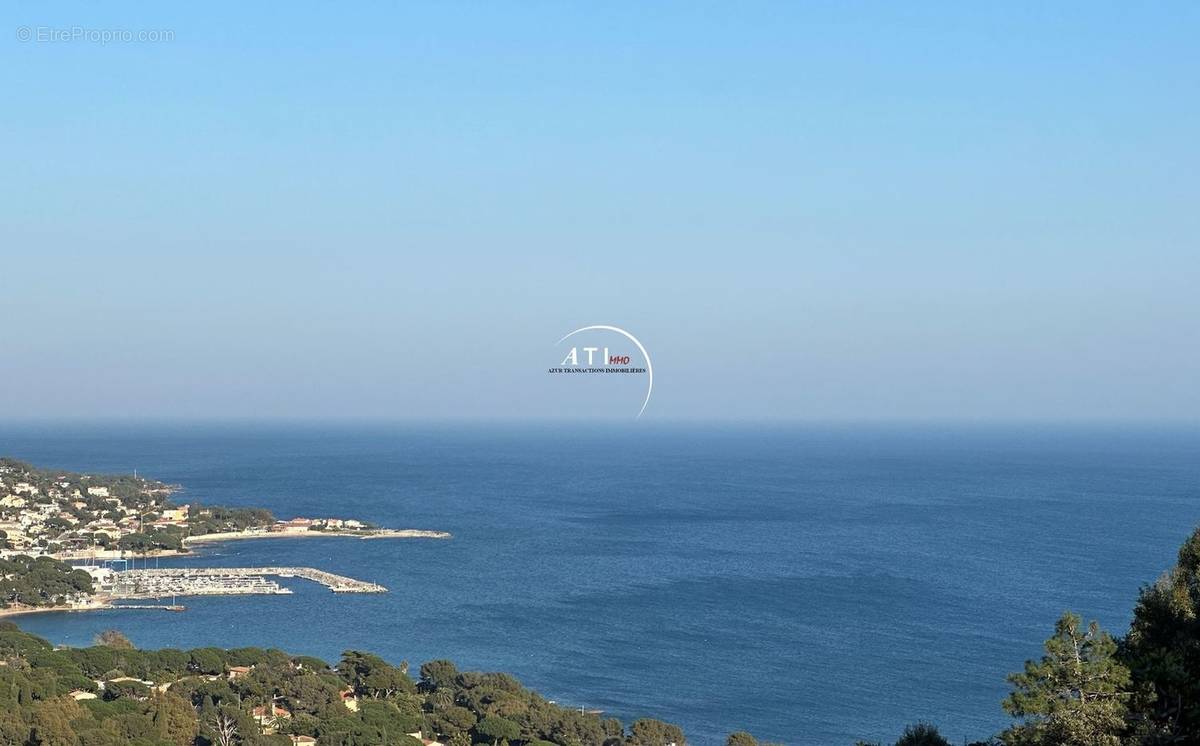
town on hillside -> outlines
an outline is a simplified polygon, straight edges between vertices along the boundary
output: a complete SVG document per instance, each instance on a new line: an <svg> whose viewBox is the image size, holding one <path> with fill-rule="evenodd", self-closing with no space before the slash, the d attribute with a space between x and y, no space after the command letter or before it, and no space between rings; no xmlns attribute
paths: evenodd
<svg viewBox="0 0 1200 746"><path fill-rule="evenodd" d="M0 458L0 558L19 555L56 557L60 559L109 558L141 554L182 552L189 541L220 538L306 534L310 532L331 532L369 536L384 533L371 524L353 519L323 518L296 518L278 521L268 510L253 508L233 508L174 503L170 497L180 488L136 475L94 475L36 468L26 463L8 458Z"/></svg>
<svg viewBox="0 0 1200 746"><path fill-rule="evenodd" d="M136 475L104 476L38 468L14 459L0 458L0 616L64 608L81 610L107 607L115 602L194 596L292 593L290 589L269 578L300 578L323 585L335 593L386 593L382 585L307 567L276 566L235 568L173 567L136 568L135 558L186 553L190 544L251 538L348 536L360 538L450 538L447 532L407 529L382 529L361 520L329 518L295 518L279 521L266 509L175 504L170 497L180 488ZM157 608L178 611L184 608L174 604L122 604L122 608Z"/></svg>

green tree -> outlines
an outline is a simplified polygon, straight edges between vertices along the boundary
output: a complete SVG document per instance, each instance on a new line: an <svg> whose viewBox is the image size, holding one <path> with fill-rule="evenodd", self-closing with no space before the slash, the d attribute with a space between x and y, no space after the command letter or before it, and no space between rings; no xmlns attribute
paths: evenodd
<svg viewBox="0 0 1200 746"><path fill-rule="evenodd" d="M132 650L136 647L120 630L110 629L101 632L96 635L93 643L98 646L104 646L122 650Z"/></svg>
<svg viewBox="0 0 1200 746"><path fill-rule="evenodd" d="M685 740L682 730L678 726L653 719L640 719L633 722L627 742L631 746L666 746L673 743L677 746L684 746Z"/></svg>
<svg viewBox="0 0 1200 746"><path fill-rule="evenodd" d="M419 714L405 711L388 701L365 701L360 704L359 720L366 725L379 731L388 737L397 738L402 735L420 731L423 721Z"/></svg>
<svg viewBox="0 0 1200 746"><path fill-rule="evenodd" d="M1143 588L1136 605L1130 631L1122 644L1121 659L1131 670L1135 698L1133 703L1135 727L1143 742L1200 742L1200 677L1196 673L1200 668L1200 529L1196 529L1180 548L1176 564L1154 584Z"/></svg>
<svg viewBox="0 0 1200 746"><path fill-rule="evenodd" d="M190 651L188 666L190 671L207 675L219 675L225 673L226 668L225 659L225 651L218 648L200 648Z"/></svg>
<svg viewBox="0 0 1200 746"><path fill-rule="evenodd" d="M78 715L78 704L68 699L61 701L49 701L41 703L34 708L31 724L31 732L29 742L32 746L78 746L79 742L78 736L72 727L70 721L73 714Z"/></svg>
<svg viewBox="0 0 1200 746"><path fill-rule="evenodd" d="M937 728L931 724L925 723L915 723L907 726L895 746L951 746L950 742L940 734Z"/></svg>
<svg viewBox="0 0 1200 746"><path fill-rule="evenodd" d="M1044 746L1119 746L1121 734L1125 727L1130 679L1129 671L1115 658L1116 643L1093 622L1083 632L1079 616L1066 611L1056 624L1055 634L1045 642L1045 654L1039 662L1027 661L1023 671L1008 676L1014 690L1003 704L1005 711L1023 721L1001 735L1005 743Z"/></svg>
<svg viewBox="0 0 1200 746"><path fill-rule="evenodd" d="M448 707L454 704L455 700L455 694L452 689L443 687L434 690L427 695L426 700L430 706L436 709ZM425 687L424 682L419 686Z"/></svg>
<svg viewBox="0 0 1200 746"><path fill-rule="evenodd" d="M13 702L14 711L6 711L0 707L0 746L24 746L29 741L30 727L15 710L15 702Z"/></svg>
<svg viewBox="0 0 1200 746"><path fill-rule="evenodd" d="M159 737L178 746L189 746L193 743L198 732L198 725L195 711L189 702L170 692L154 695L151 705L152 709L152 719Z"/></svg>
<svg viewBox="0 0 1200 746"><path fill-rule="evenodd" d="M448 660L440 659L426 662L420 666L419 675L422 688L428 691L453 688L458 672L457 668L454 663Z"/></svg>
<svg viewBox="0 0 1200 746"><path fill-rule="evenodd" d="M451 736L457 733L469 732L476 725L477 719L474 713L470 710L459 706L452 705L444 707L440 707L434 710L429 716L430 725L439 735Z"/></svg>
<svg viewBox="0 0 1200 746"><path fill-rule="evenodd" d="M375 698L386 698L401 693L415 693L415 686L405 673L376 655L351 650L345 651L337 667L337 673L353 687L358 694Z"/></svg>
<svg viewBox="0 0 1200 746"><path fill-rule="evenodd" d="M726 741L726 746L758 746L758 741L753 735L745 731L738 731L730 734Z"/></svg>
<svg viewBox="0 0 1200 746"><path fill-rule="evenodd" d="M502 741L511 741L520 737L520 729L517 724L507 719L497 716L486 716L475 725L476 733L492 742L493 746L497 746Z"/></svg>
<svg viewBox="0 0 1200 746"><path fill-rule="evenodd" d="M122 698L126 698L139 699L145 697L149 694L149 690L147 686L141 682L136 680L124 680L122 681L107 681L105 684L104 695L104 699L111 700Z"/></svg>

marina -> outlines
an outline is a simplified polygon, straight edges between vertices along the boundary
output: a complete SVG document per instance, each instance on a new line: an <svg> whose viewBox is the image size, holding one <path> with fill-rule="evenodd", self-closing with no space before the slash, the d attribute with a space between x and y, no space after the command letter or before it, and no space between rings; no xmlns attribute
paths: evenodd
<svg viewBox="0 0 1200 746"><path fill-rule="evenodd" d="M321 584L334 593L383 593L388 591L384 586L308 567L278 567L222 568L156 568L121 570L99 569L91 571L102 592L114 598L144 599L171 596L238 595L269 595L290 594L294 592L271 578L300 578Z"/></svg>

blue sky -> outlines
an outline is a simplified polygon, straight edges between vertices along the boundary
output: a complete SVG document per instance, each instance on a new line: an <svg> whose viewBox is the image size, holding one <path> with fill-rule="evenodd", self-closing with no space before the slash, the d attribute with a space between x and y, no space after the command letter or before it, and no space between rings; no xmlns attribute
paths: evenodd
<svg viewBox="0 0 1200 746"><path fill-rule="evenodd" d="M26 3L6 4L0 68L6 99L0 126L0 417L250 417L518 418L632 415L641 403L636 384L566 390L546 376L559 336L584 324L616 324L638 335L655 359L655 395L643 419L1200 419L1198 140L1200 129L1200 7L1190 3L1129 4L439 3ZM155 43L20 41L21 29L170 30L173 40Z"/></svg>

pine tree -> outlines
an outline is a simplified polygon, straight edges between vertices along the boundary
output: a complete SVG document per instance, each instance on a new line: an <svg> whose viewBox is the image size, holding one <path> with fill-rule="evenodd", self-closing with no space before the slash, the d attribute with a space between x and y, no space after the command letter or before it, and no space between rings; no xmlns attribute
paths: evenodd
<svg viewBox="0 0 1200 746"><path fill-rule="evenodd" d="M1013 716L1024 721L1002 734L1004 743L1037 746L1119 746L1125 726L1129 697L1130 673L1115 657L1117 643L1094 622L1083 632L1079 616L1066 611L1056 624L1055 633L1045 644L1045 654L1040 662L1026 661L1024 671L1008 676L1015 690L1003 703L1004 709Z"/></svg>
<svg viewBox="0 0 1200 746"><path fill-rule="evenodd" d="M1121 659L1131 669L1136 695L1134 705L1136 730L1143 743L1200 742L1200 679L1195 672L1200 670L1200 528L1180 548L1177 564L1153 585L1143 588L1136 606L1130 632L1122 644Z"/></svg>
<svg viewBox="0 0 1200 746"><path fill-rule="evenodd" d="M152 720L160 739L181 746L188 746L193 743L197 734L197 715L190 703L177 695L169 693L160 693L151 698Z"/></svg>

